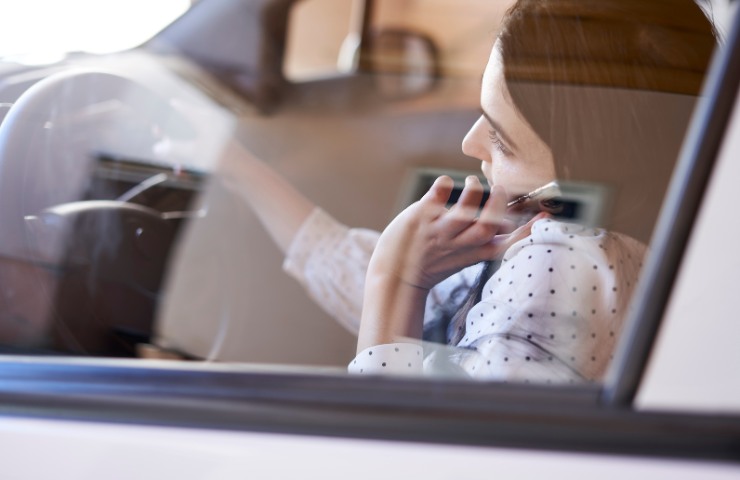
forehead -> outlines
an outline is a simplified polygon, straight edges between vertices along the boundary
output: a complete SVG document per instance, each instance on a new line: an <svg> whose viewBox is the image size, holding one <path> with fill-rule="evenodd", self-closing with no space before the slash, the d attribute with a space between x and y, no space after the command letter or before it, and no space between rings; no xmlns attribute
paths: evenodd
<svg viewBox="0 0 740 480"><path fill-rule="evenodd" d="M486 65L482 79L481 90L481 107L491 115L501 120L523 120L515 106L508 90L504 77L504 71L502 57L500 50L500 42L498 39L492 47L487 65Z"/></svg>
<svg viewBox="0 0 740 480"><path fill-rule="evenodd" d="M527 141L534 132L530 132L529 124L516 107L507 87L504 76L504 68L498 39L492 47L482 79L481 90L481 107L485 112L511 134L518 137L524 137Z"/></svg>
<svg viewBox="0 0 740 480"><path fill-rule="evenodd" d="M496 99L493 97L501 96L509 103L513 105L511 98L505 84L502 57L500 49L500 41L498 40L494 43L490 52L488 62L483 73L481 89L481 99L484 104L484 108L486 102Z"/></svg>

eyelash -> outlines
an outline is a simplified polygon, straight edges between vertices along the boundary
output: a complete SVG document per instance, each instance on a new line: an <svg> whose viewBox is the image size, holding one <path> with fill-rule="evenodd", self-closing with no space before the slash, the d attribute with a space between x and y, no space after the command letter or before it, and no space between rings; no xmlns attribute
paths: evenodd
<svg viewBox="0 0 740 480"><path fill-rule="evenodd" d="M497 132L493 129L489 129L489 137L495 148L504 155L509 155L511 152L502 141L499 137Z"/></svg>

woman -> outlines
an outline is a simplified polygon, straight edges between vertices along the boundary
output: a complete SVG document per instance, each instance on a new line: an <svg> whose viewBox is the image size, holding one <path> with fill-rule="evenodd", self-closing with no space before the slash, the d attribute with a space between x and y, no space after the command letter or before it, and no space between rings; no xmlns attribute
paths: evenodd
<svg viewBox="0 0 740 480"><path fill-rule="evenodd" d="M480 116L463 142L463 152L478 159L492 192L481 212L477 212L483 190L476 177L470 177L456 206L446 208L453 182L442 176L422 199L401 213L378 238L373 232L347 229L304 200L296 200L291 222L283 222L284 231L276 231L275 218L267 210L260 214L287 254L286 269L305 284L316 300L347 325L356 325L357 310L364 300L359 328L358 353L348 368L354 373L463 375L489 379L546 382L598 381L607 368L640 269L647 242L692 108L686 97L696 95L714 45L713 28L692 0L649 2L629 0L567 1L561 0L520 0L507 12L483 77ZM599 229L562 221L543 211L515 230L507 222L507 202L553 180L604 184L612 189L613 209ZM460 298L460 285L468 286L477 273L478 279L468 295ZM435 348L421 339L435 339L447 347ZM360 279L371 251L365 284ZM663 19L666 8L671 10L672 20Z"/></svg>

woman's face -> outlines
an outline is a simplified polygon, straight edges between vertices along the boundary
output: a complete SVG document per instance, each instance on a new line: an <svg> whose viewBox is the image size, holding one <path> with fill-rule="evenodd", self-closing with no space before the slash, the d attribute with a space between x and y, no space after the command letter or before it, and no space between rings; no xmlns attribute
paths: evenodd
<svg viewBox="0 0 740 480"><path fill-rule="evenodd" d="M515 107L507 89L503 74L503 67L497 41L494 45L482 79L481 98L481 106L482 114L465 137L462 145L464 154L482 160L481 168L489 184L503 186L512 198L528 192L555 179L555 171L552 153L548 146L541 140Z"/></svg>

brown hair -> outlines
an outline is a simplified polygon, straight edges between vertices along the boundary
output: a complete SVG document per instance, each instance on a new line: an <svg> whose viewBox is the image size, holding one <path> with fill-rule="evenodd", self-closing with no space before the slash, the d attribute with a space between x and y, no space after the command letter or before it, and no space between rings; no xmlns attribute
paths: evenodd
<svg viewBox="0 0 740 480"><path fill-rule="evenodd" d="M601 225L647 242L651 233L697 96L716 43L715 30L700 8L691 0L518 0L504 16L497 46L501 53L507 90L519 112L552 151L559 179L603 184L612 190L612 212ZM488 261L466 299L453 317L425 327L425 339L436 329L445 331L448 343L457 344L465 333L465 319L470 308L479 301L481 289L493 270L493 262Z"/></svg>
<svg viewBox="0 0 740 480"><path fill-rule="evenodd" d="M697 96L716 43L714 27L694 0L593 0L518 0L504 17L497 45L501 53L506 84L515 106L553 153L559 179L604 184L612 190L612 213L602 226L628 234L642 241L648 240L662 201Z"/></svg>

